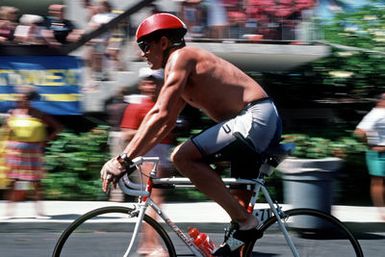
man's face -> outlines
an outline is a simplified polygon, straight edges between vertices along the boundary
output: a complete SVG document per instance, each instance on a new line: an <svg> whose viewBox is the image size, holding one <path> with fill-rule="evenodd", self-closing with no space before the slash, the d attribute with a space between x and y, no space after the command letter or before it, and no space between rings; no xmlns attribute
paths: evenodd
<svg viewBox="0 0 385 257"><path fill-rule="evenodd" d="M54 6L49 9L49 14L54 17L61 20L64 19L64 7L62 6Z"/></svg>
<svg viewBox="0 0 385 257"><path fill-rule="evenodd" d="M142 41L138 42L138 45L141 50L142 54L141 55L147 62L151 69L158 69L162 68L163 52L163 50L161 46L161 41L159 40L150 40L146 41Z"/></svg>

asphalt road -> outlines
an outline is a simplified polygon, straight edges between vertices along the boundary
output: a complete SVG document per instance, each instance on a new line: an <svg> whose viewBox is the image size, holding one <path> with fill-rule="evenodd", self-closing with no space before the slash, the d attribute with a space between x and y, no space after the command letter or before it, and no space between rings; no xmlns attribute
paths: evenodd
<svg viewBox="0 0 385 257"><path fill-rule="evenodd" d="M0 224L0 256L5 257L22 257L26 256L31 257L47 257L51 256L55 244L60 235L60 233L68 224L64 223L50 224L25 224L21 223L7 224ZM376 226L375 224L369 227L365 224L357 225L353 224L353 228L363 249L365 256L372 257L383 257L385 249L385 235L384 228ZM218 224L214 226L209 224L200 224L209 234L212 239L217 242L220 242L223 236L223 233L212 233L212 231L221 231ZM174 236L172 237L178 253L189 253L180 241L176 240ZM93 256L92 252L82 252L77 256L85 257L89 257ZM333 256L340 256L337 250ZM182 224L182 228L186 229L187 225ZM273 247L280 247L278 246L273 244ZM82 244L82 240L77 243ZM273 256L264 254L263 256Z"/></svg>

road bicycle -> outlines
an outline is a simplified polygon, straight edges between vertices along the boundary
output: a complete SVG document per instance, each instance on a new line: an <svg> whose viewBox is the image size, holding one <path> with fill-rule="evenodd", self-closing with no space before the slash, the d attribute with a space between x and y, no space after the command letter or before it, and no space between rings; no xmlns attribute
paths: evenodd
<svg viewBox="0 0 385 257"><path fill-rule="evenodd" d="M191 186L191 182L186 178L177 177L161 178L156 177L159 158L155 157L137 157L133 161L140 171L141 164L149 162L153 164L152 170L146 183L134 183L126 176L119 181L119 185L125 194L139 197L138 202L132 203L128 206L106 207L93 210L81 216L66 228L58 240L54 249L52 257L90 256L117 257L140 256L146 253L140 247L143 226L150 228L153 235L152 239L157 241L159 246L158 250L147 256L193 256L204 257L204 253L194 244L192 238L179 226L172 221L161 208L150 198L153 187L184 187ZM259 256L263 257L272 256L293 256L297 257L316 256L362 257L363 253L359 243L353 234L341 221L327 213L312 209L298 209L284 210L278 203L273 201L265 184L265 178L271 175L280 162L289 155L294 148L294 144L282 143L265 153L256 179L245 179L223 178L225 185L234 187L241 186L253 191L248 210L258 216L264 222L260 228L263 232L263 237L257 240L252 240L237 250L234 256ZM254 208L261 192L269 208L259 210ZM146 212L149 207L157 214L158 219L151 218ZM179 252L181 245L189 250L188 254ZM171 239L173 232L176 236ZM195 210L200 212L205 210Z"/></svg>

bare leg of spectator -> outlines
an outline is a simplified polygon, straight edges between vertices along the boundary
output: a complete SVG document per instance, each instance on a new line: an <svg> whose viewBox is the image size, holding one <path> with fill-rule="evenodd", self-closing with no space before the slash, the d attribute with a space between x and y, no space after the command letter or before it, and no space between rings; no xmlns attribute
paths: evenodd
<svg viewBox="0 0 385 257"><path fill-rule="evenodd" d="M385 220L385 210L384 212L385 203L384 199L385 195L385 187L384 178L382 177L372 176L371 179L371 194L372 200L374 205L379 208L380 214L382 219Z"/></svg>
<svg viewBox="0 0 385 257"><path fill-rule="evenodd" d="M44 213L42 201L43 197L43 190L42 185L40 181L34 181L32 184L33 188L33 192L34 196L35 206L37 217L41 218L46 217L45 213Z"/></svg>
<svg viewBox="0 0 385 257"><path fill-rule="evenodd" d="M13 217L15 211L15 207L17 199L17 193L15 189L16 184L16 180L12 180L9 186L9 189L7 193L7 197L8 201L7 203L6 212L5 216L8 218Z"/></svg>
<svg viewBox="0 0 385 257"><path fill-rule="evenodd" d="M145 255L159 251L161 251L160 247L159 239L157 234L152 227L147 224L143 224L143 237L141 240L142 244L138 252ZM158 205L161 205L164 201L164 194L163 189L153 189L151 197L154 202ZM163 168L159 168L158 173L158 177L165 177L169 174L167 170ZM153 209L149 208L146 213L155 220L157 216ZM143 170L148 175L152 168L153 164L144 165Z"/></svg>

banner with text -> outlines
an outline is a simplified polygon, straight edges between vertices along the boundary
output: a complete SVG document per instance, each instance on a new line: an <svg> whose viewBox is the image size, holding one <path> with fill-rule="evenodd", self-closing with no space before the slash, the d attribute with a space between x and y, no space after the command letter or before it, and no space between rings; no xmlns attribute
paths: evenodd
<svg viewBox="0 0 385 257"><path fill-rule="evenodd" d="M32 106L47 113L55 115L82 115L80 95L80 91L83 80L81 67L83 66L82 60L77 57L71 56L0 56L0 112L5 113L10 109L15 107L20 90L23 86L34 86L40 95L40 99L32 102Z"/></svg>

